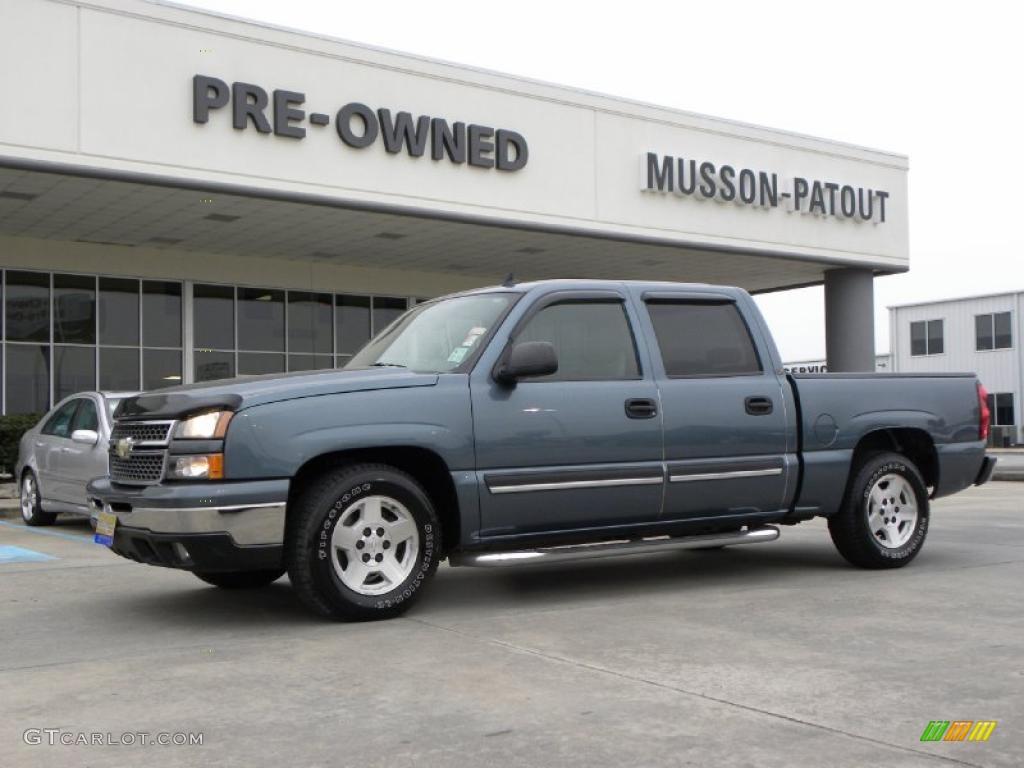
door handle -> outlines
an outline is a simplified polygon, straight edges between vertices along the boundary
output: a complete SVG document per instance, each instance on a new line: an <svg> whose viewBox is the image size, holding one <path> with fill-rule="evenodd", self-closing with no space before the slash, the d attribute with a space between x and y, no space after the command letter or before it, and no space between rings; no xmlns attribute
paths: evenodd
<svg viewBox="0 0 1024 768"><path fill-rule="evenodd" d="M625 410L626 414L629 418L640 419L654 418L657 414L657 406L654 400L645 398L632 398L625 401Z"/></svg>
<svg viewBox="0 0 1024 768"><path fill-rule="evenodd" d="M746 398L744 402L746 413L752 415L767 415L773 413L773 402L770 398L762 396L751 396Z"/></svg>

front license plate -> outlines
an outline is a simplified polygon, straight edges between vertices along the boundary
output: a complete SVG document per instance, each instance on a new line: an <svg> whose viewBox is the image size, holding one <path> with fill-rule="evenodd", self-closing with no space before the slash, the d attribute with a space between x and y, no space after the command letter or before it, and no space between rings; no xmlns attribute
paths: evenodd
<svg viewBox="0 0 1024 768"><path fill-rule="evenodd" d="M114 533L117 522L117 516L110 512L105 511L98 514L94 538L94 542L100 544L107 546L112 546Z"/></svg>

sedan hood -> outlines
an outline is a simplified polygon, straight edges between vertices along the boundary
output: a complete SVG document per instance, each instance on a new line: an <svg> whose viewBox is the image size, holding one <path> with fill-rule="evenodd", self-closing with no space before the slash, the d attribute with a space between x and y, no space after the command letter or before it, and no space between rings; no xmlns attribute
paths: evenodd
<svg viewBox="0 0 1024 768"><path fill-rule="evenodd" d="M201 410L221 408L237 411L250 407L285 400L348 392L428 386L436 384L439 375L432 373L417 373L394 367L363 369L314 371L268 375L175 387L138 395L122 401L115 412L115 418L130 420L155 419L174 419Z"/></svg>

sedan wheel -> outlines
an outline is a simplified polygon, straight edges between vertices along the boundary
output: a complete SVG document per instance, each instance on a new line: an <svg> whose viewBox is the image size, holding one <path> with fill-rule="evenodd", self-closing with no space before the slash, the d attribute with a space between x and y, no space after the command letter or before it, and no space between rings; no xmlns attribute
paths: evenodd
<svg viewBox="0 0 1024 768"><path fill-rule="evenodd" d="M34 474L30 470L23 475L20 492L20 506L23 519L27 525L34 526L50 525L56 520L56 514L44 512L41 507L41 502L38 483Z"/></svg>

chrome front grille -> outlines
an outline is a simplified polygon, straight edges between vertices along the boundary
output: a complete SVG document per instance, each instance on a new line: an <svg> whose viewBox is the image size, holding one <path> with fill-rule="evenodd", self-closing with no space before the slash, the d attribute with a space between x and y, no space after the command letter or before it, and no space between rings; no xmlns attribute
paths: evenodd
<svg viewBox="0 0 1024 768"><path fill-rule="evenodd" d="M122 438L131 438L137 446L144 443L165 445L168 441L173 421L141 421L135 422L118 420L112 430L110 440L112 445Z"/></svg>
<svg viewBox="0 0 1024 768"><path fill-rule="evenodd" d="M159 483L163 478L168 446L174 421L126 421L118 420L112 429L109 444L109 472L112 482L129 485L142 485Z"/></svg>
<svg viewBox="0 0 1024 768"><path fill-rule="evenodd" d="M127 484L151 484L159 482L163 478L166 451L148 451L134 450L129 457L123 459L113 452L109 455L109 467L111 480L116 483Z"/></svg>

